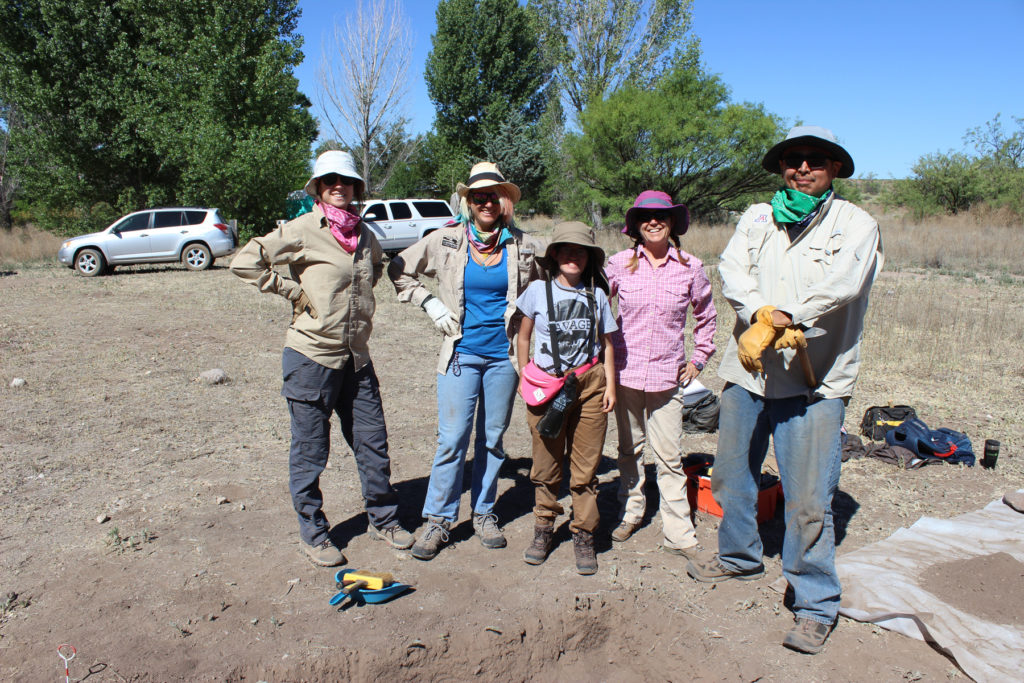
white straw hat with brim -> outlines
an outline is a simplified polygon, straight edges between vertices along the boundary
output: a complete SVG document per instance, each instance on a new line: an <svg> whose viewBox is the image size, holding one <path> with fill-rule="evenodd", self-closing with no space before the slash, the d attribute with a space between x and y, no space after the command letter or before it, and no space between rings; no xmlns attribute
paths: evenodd
<svg viewBox="0 0 1024 683"><path fill-rule="evenodd" d="M316 192L316 180L323 175L334 173L357 180L360 185L360 193L365 192L365 182L356 170L353 158L348 152L337 150L331 150L323 153L316 159L312 176L306 184L304 188L307 194L317 199L320 199Z"/></svg>
<svg viewBox="0 0 1024 683"><path fill-rule="evenodd" d="M571 244L586 247L591 254L587 266L592 266L596 280L595 285L600 287L607 292L611 291L603 271L605 260L605 251L596 243L596 233L590 226L577 221L559 223L555 227L544 255L539 261L544 268L554 268L558 266L553 253L558 246L564 244Z"/></svg>
<svg viewBox="0 0 1024 683"><path fill-rule="evenodd" d="M521 196L520 189L514 184L507 181L501 173L496 164L489 162L479 162L472 167L467 184L459 183L456 189L458 195L464 198L472 190L480 190L496 186L504 187L512 202L517 203Z"/></svg>
<svg viewBox="0 0 1024 683"><path fill-rule="evenodd" d="M762 167L769 172L776 174L781 174L779 162L787 149L796 146L803 146L816 147L826 151L831 159L840 161L842 165L837 175L840 178L847 178L852 176L854 172L854 163L850 154L839 144L835 135L831 130L818 126L797 126L790 129L785 139L771 148L762 160Z"/></svg>

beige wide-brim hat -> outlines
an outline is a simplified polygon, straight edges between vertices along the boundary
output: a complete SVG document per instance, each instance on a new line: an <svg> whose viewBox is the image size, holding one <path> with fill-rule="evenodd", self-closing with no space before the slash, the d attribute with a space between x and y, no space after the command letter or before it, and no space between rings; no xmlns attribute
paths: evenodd
<svg viewBox="0 0 1024 683"><path fill-rule="evenodd" d="M557 263L553 255L554 250L561 244L571 244L586 247L590 253L588 266L592 264L596 279L595 285L604 289L606 293L610 291L608 281L604 274L605 252L596 242L596 233L590 226L577 221L558 223L554 229L544 256L538 260L544 268L557 268Z"/></svg>
<svg viewBox="0 0 1024 683"><path fill-rule="evenodd" d="M470 190L480 190L496 186L503 187L507 192L513 204L518 202L521 196L520 189L514 184L507 181L501 173L496 164L489 162L479 162L472 167L467 184L459 183L456 189L457 194L464 199Z"/></svg>
<svg viewBox="0 0 1024 683"><path fill-rule="evenodd" d="M306 184L304 189L308 194L316 199L320 199L316 192L317 188L316 180L323 175L334 173L357 180L360 185L360 194L365 194L365 181L358 173L352 156L348 152L337 150L331 150L323 153L316 159L312 176Z"/></svg>
<svg viewBox="0 0 1024 683"><path fill-rule="evenodd" d="M827 152L830 158L841 162L841 167L836 177L849 178L854 174L854 163L850 154L839 144L835 135L831 130L818 126L797 126L790 129L785 139L771 148L762 160L762 168L774 174L781 174L779 162L786 150L795 146L806 146L819 148Z"/></svg>

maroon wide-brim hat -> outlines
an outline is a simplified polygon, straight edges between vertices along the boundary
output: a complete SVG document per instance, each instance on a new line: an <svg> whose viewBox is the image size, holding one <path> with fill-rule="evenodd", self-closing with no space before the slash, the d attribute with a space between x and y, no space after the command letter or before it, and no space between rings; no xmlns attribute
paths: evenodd
<svg viewBox="0 0 1024 683"><path fill-rule="evenodd" d="M657 210L668 210L673 217L672 234L683 235L688 230L689 222L688 208L683 204L673 204L671 197L665 192L649 190L640 193L636 199L633 206L626 212L625 219L626 224L621 233L637 239L640 235L637 220L638 214L648 211Z"/></svg>

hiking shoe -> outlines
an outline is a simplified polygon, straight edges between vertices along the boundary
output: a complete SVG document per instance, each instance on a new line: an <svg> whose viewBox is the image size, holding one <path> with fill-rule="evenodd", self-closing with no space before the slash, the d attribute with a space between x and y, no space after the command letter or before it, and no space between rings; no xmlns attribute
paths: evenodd
<svg viewBox="0 0 1024 683"><path fill-rule="evenodd" d="M694 545L686 548L678 548L662 544L661 549L665 552L673 555L680 556L692 561L698 559L698 545Z"/></svg>
<svg viewBox="0 0 1024 683"><path fill-rule="evenodd" d="M427 526L422 534L412 547L411 553L413 557L422 560L430 560L434 558L444 544L448 542L450 523L442 518L428 518Z"/></svg>
<svg viewBox="0 0 1024 683"><path fill-rule="evenodd" d="M764 574L764 568L763 564L750 570L736 570L725 567L720 562L719 557L716 555L709 559L692 559L688 562L686 570L691 577L700 582L709 583L716 583L732 579L738 579L747 581L761 578Z"/></svg>
<svg viewBox="0 0 1024 683"><path fill-rule="evenodd" d="M624 520L611 532L611 539L615 542L623 542L627 540L637 531L640 526L640 522L631 522Z"/></svg>
<svg viewBox="0 0 1024 683"><path fill-rule="evenodd" d="M326 539L319 544L315 545L302 544L303 549L312 563L319 566L326 567L330 567L342 565L346 563L346 559L341 550L328 539Z"/></svg>
<svg viewBox="0 0 1024 683"><path fill-rule="evenodd" d="M594 545L593 536L590 532L578 531L573 533L573 538L577 572L582 575L591 575L596 573L598 568Z"/></svg>
<svg viewBox="0 0 1024 683"><path fill-rule="evenodd" d="M478 514L474 512L472 515L472 522L475 534L480 537L481 542L484 547L494 549L505 547L507 543L506 539L498 525L498 517L493 513Z"/></svg>
<svg viewBox="0 0 1024 683"><path fill-rule="evenodd" d="M372 538L383 541L393 548L402 550L410 548L413 544L415 540L412 534L408 532L397 524L381 529L370 525L370 534Z"/></svg>
<svg viewBox="0 0 1024 683"><path fill-rule="evenodd" d="M554 524L545 525L535 524L533 541L524 553L524 561L529 564L534 565L542 564L546 559L553 545Z"/></svg>
<svg viewBox="0 0 1024 683"><path fill-rule="evenodd" d="M793 628L788 632L783 641L785 647L808 654L816 654L823 649L826 641L835 626L818 622L808 618L797 617Z"/></svg>

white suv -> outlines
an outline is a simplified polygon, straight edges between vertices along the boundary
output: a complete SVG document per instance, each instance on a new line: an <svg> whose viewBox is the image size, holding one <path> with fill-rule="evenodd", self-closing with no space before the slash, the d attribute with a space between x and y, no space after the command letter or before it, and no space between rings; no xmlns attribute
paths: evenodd
<svg viewBox="0 0 1024 683"><path fill-rule="evenodd" d="M58 261L88 277L108 272L118 265L181 261L189 270L206 270L217 257L231 253L237 243L237 235L216 209L192 207L172 207L138 211L123 217L101 232L78 236L64 242L58 253Z"/></svg>
<svg viewBox="0 0 1024 683"><path fill-rule="evenodd" d="M426 235L451 221L453 214L447 202L435 199L405 199L401 200L372 200L367 202L361 213L362 218L374 233L386 253L395 254L418 241Z"/></svg>

